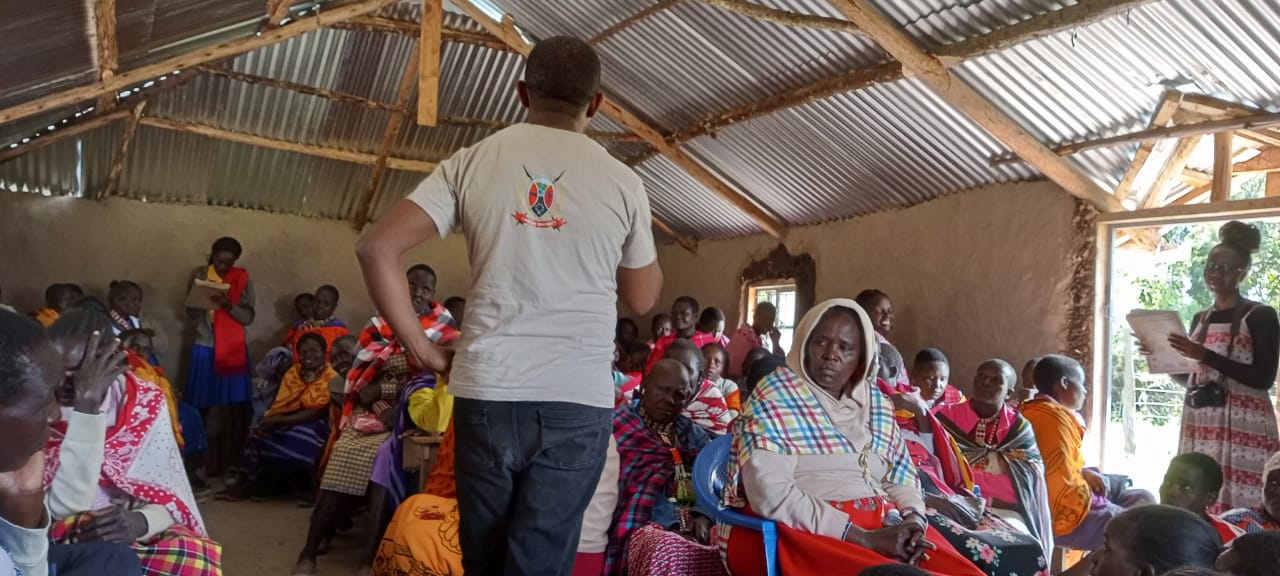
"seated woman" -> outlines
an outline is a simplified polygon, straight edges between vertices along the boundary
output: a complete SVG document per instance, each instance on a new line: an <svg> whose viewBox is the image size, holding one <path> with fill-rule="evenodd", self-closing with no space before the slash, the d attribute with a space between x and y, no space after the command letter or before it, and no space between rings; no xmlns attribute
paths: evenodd
<svg viewBox="0 0 1280 576"><path fill-rule="evenodd" d="M892 403L875 387L877 348L874 330L866 313L854 301L841 299L818 303L800 322L787 364L764 379L744 405L744 411L734 426L734 454L729 461L724 503L778 522L778 562L783 574L823 574L837 566L846 574L895 560L915 564L939 575L974 576L984 573L951 546L927 521L918 480L904 441L894 421ZM760 534L721 525L720 534L730 572L741 575L765 574Z"/></svg>
<svg viewBox="0 0 1280 576"><path fill-rule="evenodd" d="M725 334L725 328L726 320L724 312L719 308L714 306L703 309L699 316L696 328L699 333L713 336L713 341L727 347L729 343L729 339Z"/></svg>
<svg viewBox="0 0 1280 576"><path fill-rule="evenodd" d="M305 545L299 554L294 574L316 574L316 556L321 544L331 536L339 522L349 515L369 491L374 461L381 446L391 434L391 427L398 412L395 404L404 388L418 372L410 365L407 355L390 327L382 317L375 317L359 336L360 349L354 364L347 375L346 399L340 425L341 430L323 472L320 489ZM435 342L444 343L456 339L460 333L452 327L449 312L434 299L437 274L428 266L419 264L410 268L406 274L413 306L419 313L420 323L428 338ZM383 505L385 494L376 493L369 506L375 511Z"/></svg>
<svg viewBox="0 0 1280 576"><path fill-rule="evenodd" d="M221 547L208 537L189 484L172 430L163 392L157 386L129 372L120 373L125 361L124 353L108 346L112 353L102 355L100 343L111 335L111 324L107 316L86 310L74 310L63 315L48 331L71 377L58 394L64 413L47 446L45 480L50 511L56 521L50 536L58 542L104 541L130 544L138 553L148 576L221 574Z"/></svg>
<svg viewBox="0 0 1280 576"><path fill-rule="evenodd" d="M411 496L398 507L383 536L372 564L372 576L401 576L407 574L419 574L437 576L462 576L461 550L458 538L458 516L454 464L454 433L451 419L446 429L423 493ZM595 493L584 515L582 531L572 576L601 576L603 569L607 532L618 495L619 466L616 445L611 436L605 465Z"/></svg>
<svg viewBox="0 0 1280 576"><path fill-rule="evenodd" d="M228 499L274 496L287 490L287 483L295 479L311 477L310 472L323 450L328 434L329 381L338 374L326 361L327 350L324 339L319 333L303 333L297 343L298 362L285 373L274 402L253 430L245 452L243 468L247 479L221 493L219 498Z"/></svg>
<svg viewBox="0 0 1280 576"><path fill-rule="evenodd" d="M72 307L74 303L83 297L83 291L77 284L63 283L57 283L48 286L45 292L45 307L35 311L31 314L36 320L46 327L51 326L61 315Z"/></svg>
<svg viewBox="0 0 1280 576"><path fill-rule="evenodd" d="M953 438L953 432L929 411L927 401L911 389L891 389L885 378L892 378L892 371L884 368L891 363L895 350L882 343L879 351L890 359L881 366L879 385L883 393L891 399L896 408L895 415L912 460L918 471L927 509L927 520L957 549L963 552L985 573L1037 574L1044 571L1052 557L1052 543L1044 544L1020 520L1008 521L991 510L975 488L976 474L960 447Z"/></svg>
<svg viewBox="0 0 1280 576"><path fill-rule="evenodd" d="M926 348L919 351L915 357L909 373L910 384L917 389L930 408L933 409L940 405L960 403L965 401L965 396L959 389L954 386L949 385L950 369L949 360L942 351L936 348Z"/></svg>
<svg viewBox="0 0 1280 576"><path fill-rule="evenodd" d="M1199 568L1212 569L1222 549L1221 541L1214 529L1190 512L1169 506L1149 505L1128 510L1116 516L1105 528L1105 547L1089 557L1089 574L1096 576L1163 576L1176 569Z"/></svg>
<svg viewBox="0 0 1280 576"><path fill-rule="evenodd" d="M855 297L855 301L859 304L870 317L876 333L875 337L878 344L888 344L892 346L889 338L894 322L894 306L889 296L884 292L878 289L865 289ZM896 371L897 382L890 382L896 385L910 385L909 376L903 357L898 353Z"/></svg>
<svg viewBox="0 0 1280 576"><path fill-rule="evenodd" d="M716 385L703 377L705 370L705 360L698 346L689 340L676 340L664 349L664 359L673 359L685 367L693 381L701 382L693 398L685 408L683 414L703 429L716 436L728 433L730 425L738 415L738 411L730 409L726 400Z"/></svg>
<svg viewBox="0 0 1280 576"><path fill-rule="evenodd" d="M1214 527L1222 539L1223 544L1229 544L1237 537L1244 534L1244 530L1209 514L1206 510L1217 501L1224 482L1222 467L1211 457L1201 453L1191 452L1175 456L1169 466L1160 489L1161 504L1177 507L1193 513Z"/></svg>
<svg viewBox="0 0 1280 576"><path fill-rule="evenodd" d="M705 368L704 373L704 379L714 384L720 391L729 409L734 412L741 412L741 400L740 391L737 383L724 376L724 371L728 366L730 361L726 347L719 343L710 343L702 347Z"/></svg>
<svg viewBox="0 0 1280 576"><path fill-rule="evenodd" d="M1273 530L1280 530L1280 452L1270 457L1264 467L1263 480L1263 501L1253 508L1242 508L1229 511L1221 516L1223 520L1245 530L1247 534Z"/></svg>
<svg viewBox="0 0 1280 576"><path fill-rule="evenodd" d="M1012 366L1001 360L991 360L981 364L974 378L972 394L968 402L941 406L934 411L937 419L957 443L972 469L974 481L994 514L1007 518L1014 517L1026 526L1029 533L1040 541L1047 553L1051 553L1054 542L1044 464L1031 423L1005 402L1016 379Z"/></svg>
<svg viewBox="0 0 1280 576"><path fill-rule="evenodd" d="M708 516L694 511L696 500L692 482L692 465L698 453L710 440L710 436L681 413L692 397L695 379L690 379L684 366L670 358L656 363L645 377L638 397L634 402L617 406L614 413L614 431L621 466L620 493L610 533L605 570L605 575L622 574L645 576L664 574L721 574L724 569L717 548L708 545L713 524Z"/></svg>

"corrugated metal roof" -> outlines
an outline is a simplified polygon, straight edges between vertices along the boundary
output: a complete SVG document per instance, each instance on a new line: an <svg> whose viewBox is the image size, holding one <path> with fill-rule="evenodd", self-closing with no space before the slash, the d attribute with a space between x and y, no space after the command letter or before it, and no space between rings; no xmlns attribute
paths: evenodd
<svg viewBox="0 0 1280 576"><path fill-rule="evenodd" d="M956 65L955 72L1044 142L1058 145L1142 128L1168 86L1270 109L1280 106L1280 0L1167 0L1148 3L1090 25L1060 32ZM1037 178L1036 170L1019 163L991 166L989 157L1006 152L1001 144L915 80L902 80L816 101L735 124L684 144L691 154L788 224L808 224L918 203L975 186ZM611 94L668 134L746 104L887 60L883 50L859 34L790 27L687 0L636 21L600 43L605 85ZM354 218L372 167L143 126L136 138L117 193L148 201L208 203L334 218ZM351 151L377 152L390 112L221 77L201 76L154 98L147 114L197 122L251 134ZM405 35L346 29L323 29L231 59L226 66L237 72L289 81L393 103L415 38ZM86 28L85 4L77 0L22 0L0 5L0 108L94 78ZM250 33L262 18L263 0L119 0L123 66ZM441 116L503 123L518 121L524 113L512 92L524 66L518 54L451 42L442 49ZM925 47L956 43L1074 5L1074 0L874 0ZM69 196L95 192L105 179L124 125L119 122L0 165L0 187ZM682 234L709 239L758 232L754 221L665 158L655 155L636 166L650 193L653 211ZM492 13L508 12L532 38L564 34L590 37L654 5L657 0L485 0ZM490 126L445 124L433 128L408 124L392 147L396 157L435 161L492 133ZM1073 154L1068 160L1105 187L1113 187L1129 164L1135 143ZM422 173L387 170L373 199L373 214L380 214L424 178ZM73 113L68 108L0 126L1 148ZM840 14L827 0L749 0L765 6L838 19ZM407 0L381 10L378 17L417 22L421 3ZM602 143L619 158L641 158L650 147L640 142L609 140ZM467 17L449 11L444 20L450 29L483 30ZM591 124L594 131L626 131L603 115ZM17 4L22 23L4 17Z"/></svg>

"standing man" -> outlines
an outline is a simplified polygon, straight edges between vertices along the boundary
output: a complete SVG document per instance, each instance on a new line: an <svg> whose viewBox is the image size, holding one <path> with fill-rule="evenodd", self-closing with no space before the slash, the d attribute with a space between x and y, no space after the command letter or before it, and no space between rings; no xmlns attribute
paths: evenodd
<svg viewBox="0 0 1280 576"><path fill-rule="evenodd" d="M457 398L454 409L461 543L465 572L477 576L509 574L569 574L584 513L600 476L611 431L613 339L619 298L636 314L648 313L658 299L662 279L652 235L648 202L639 176L583 134L602 102L599 59L588 43L558 36L539 43L530 54L517 93L528 114L525 122L509 127L446 160L416 190L385 214L360 242L357 251L368 289L416 364L450 374L450 390ZM401 258L411 248L460 226L466 238L472 271L466 326L455 356L428 341L411 309L401 270Z"/></svg>

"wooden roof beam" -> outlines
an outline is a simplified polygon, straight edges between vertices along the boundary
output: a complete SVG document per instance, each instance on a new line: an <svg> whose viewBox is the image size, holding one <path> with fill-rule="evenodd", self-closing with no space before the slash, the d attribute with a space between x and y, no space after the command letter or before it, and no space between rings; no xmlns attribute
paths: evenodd
<svg viewBox="0 0 1280 576"><path fill-rule="evenodd" d="M1133 184L1150 156L1157 142L1154 138L1141 142L1130 164L1113 193L1117 199L1122 202L1129 197ZM1171 121L1178 110L1181 100L1181 93L1175 90L1168 90L1158 106L1149 123L1149 127L1154 128L1164 127Z"/></svg>
<svg viewBox="0 0 1280 576"><path fill-rule="evenodd" d="M855 23L843 19L802 13L774 8L742 0L694 0L700 3L744 15L749 17L782 25L795 27L821 29L857 34L861 32Z"/></svg>
<svg viewBox="0 0 1280 576"><path fill-rule="evenodd" d="M912 38L884 16L869 0L833 0L833 4L903 65L904 71L914 74L946 101L964 113L1053 181L1070 193L1089 202L1104 212L1124 210L1116 198L1051 150L990 101L954 74L939 60L916 44Z"/></svg>
<svg viewBox="0 0 1280 576"><path fill-rule="evenodd" d="M140 121L140 125L157 128L200 135L216 139L336 160L366 165L376 165L380 158L377 154L331 148L316 145L293 142L237 132L199 123L163 118L144 116ZM427 173L432 172L436 166L434 162L386 157L385 161L388 168L399 170ZM129 111L118 111L127 118Z"/></svg>
<svg viewBox="0 0 1280 576"><path fill-rule="evenodd" d="M660 132L611 99L606 99L601 110L663 154L667 156L702 184L744 212L769 234L781 241L785 233L785 225L737 191L677 146L666 141ZM492 34L523 55L527 57L533 46L526 41L509 17L498 23L468 0L452 0L455 6L461 9Z"/></svg>
<svg viewBox="0 0 1280 576"><path fill-rule="evenodd" d="M266 28L277 28L288 17L293 0L267 0L266 13Z"/></svg>
<svg viewBox="0 0 1280 576"><path fill-rule="evenodd" d="M251 36L234 39L212 47L194 49L144 66L116 74L109 80L103 80L57 92L0 110L0 125L9 122L58 108L75 105L86 100L92 100L104 95L113 94L173 72L224 59L281 42L328 25L372 12L391 4L397 0L358 0L336 7L330 7L312 16L301 18L284 26Z"/></svg>
<svg viewBox="0 0 1280 576"><path fill-rule="evenodd" d="M114 77L119 68L118 55L118 40L116 26L117 17L116 0L95 0L94 9L90 16L93 20L94 50L95 61L97 66L99 82L108 82ZM115 93L100 94L96 103L99 110L110 112L115 106Z"/></svg>
<svg viewBox="0 0 1280 576"><path fill-rule="evenodd" d="M360 200L355 224L356 230L362 230L371 215L373 200L387 166L387 160L395 141L407 123L407 112L393 112L386 126L377 154L377 158ZM403 110L408 107L414 87L417 83L421 52L415 49L411 54L398 88L396 103L397 108Z"/></svg>
<svg viewBox="0 0 1280 576"><path fill-rule="evenodd" d="M1166 189L1180 177L1200 141L1200 135L1180 139L1152 184L1140 207L1145 210L1158 206L1163 199Z"/></svg>
<svg viewBox="0 0 1280 576"><path fill-rule="evenodd" d="M1234 164L1232 169L1233 173L1258 173L1263 172L1272 173L1280 171L1280 148L1272 148L1261 151L1261 153L1248 160Z"/></svg>
<svg viewBox="0 0 1280 576"><path fill-rule="evenodd" d="M372 16L360 16L346 21L334 23L330 27L341 29L369 31L419 37L421 33L421 24L417 22ZM442 25L442 40L477 45L500 51L509 52L513 50L500 40L490 35L460 28Z"/></svg>
<svg viewBox="0 0 1280 576"><path fill-rule="evenodd" d="M440 68L442 48L443 0L422 0L423 10L419 43L418 94L416 121L418 125L433 126L437 125L440 84Z"/></svg>
<svg viewBox="0 0 1280 576"><path fill-rule="evenodd" d="M1115 16L1149 3L1154 0L1081 0L1074 5L1028 18L1016 24L995 29L988 34L949 44L932 48L931 52L947 61L956 62L982 56L1003 50L1019 44L1053 34L1068 29L1082 27L1110 17Z"/></svg>
<svg viewBox="0 0 1280 576"><path fill-rule="evenodd" d="M109 170L108 176L99 195L100 199L108 198L114 194L118 186L119 181L140 121L148 102L144 100L134 106L130 114L130 121L121 140L120 146Z"/></svg>
<svg viewBox="0 0 1280 576"><path fill-rule="evenodd" d="M599 44L616 34L640 21L650 17L675 5L680 0L661 0L644 9L627 17L615 24L595 35L588 40L589 43L595 45Z"/></svg>
<svg viewBox="0 0 1280 576"><path fill-rule="evenodd" d="M1231 192L1234 158L1234 136L1231 131L1214 133L1214 163L1211 186L1211 202L1228 201Z"/></svg>
<svg viewBox="0 0 1280 576"><path fill-rule="evenodd" d="M130 116L130 110L117 110L112 112L91 117L66 127L59 128L53 132L30 140L30 142L13 146L0 150L0 164L21 156L38 150L65 139L81 135Z"/></svg>

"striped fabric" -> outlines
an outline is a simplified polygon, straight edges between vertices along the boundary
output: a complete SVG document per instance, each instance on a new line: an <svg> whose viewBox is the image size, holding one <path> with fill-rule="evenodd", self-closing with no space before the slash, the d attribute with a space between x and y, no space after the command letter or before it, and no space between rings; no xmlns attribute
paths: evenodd
<svg viewBox="0 0 1280 576"><path fill-rule="evenodd" d="M872 440L868 446L860 448L853 446L831 423L817 398L807 384L788 367L781 367L762 381L743 407L743 412L734 425L734 459L729 462L726 486L738 486L740 472L757 448L787 455L823 455L866 452L883 453L892 465L884 481L918 487L918 479L905 444L895 422L892 404L877 387L868 383L861 384L870 387L869 426ZM725 505L740 508L747 504L738 489L726 489L722 497Z"/></svg>
<svg viewBox="0 0 1280 576"><path fill-rule="evenodd" d="M358 393L372 382L389 359L404 350L390 325L382 317L378 316L372 319L370 323L359 335L359 349L352 367L347 374L346 390L347 402L344 408L342 428L350 418ZM460 334L458 330L452 326L452 318L447 309L437 302L431 301L431 311L418 317L423 330L432 342L443 343L456 339Z"/></svg>
<svg viewBox="0 0 1280 576"><path fill-rule="evenodd" d="M181 524L176 524L165 531L149 539L132 543L130 547L138 554L145 576L221 576L221 545ZM89 513L81 513L54 522L50 529L50 539L59 543L75 543L76 532L93 520Z"/></svg>

